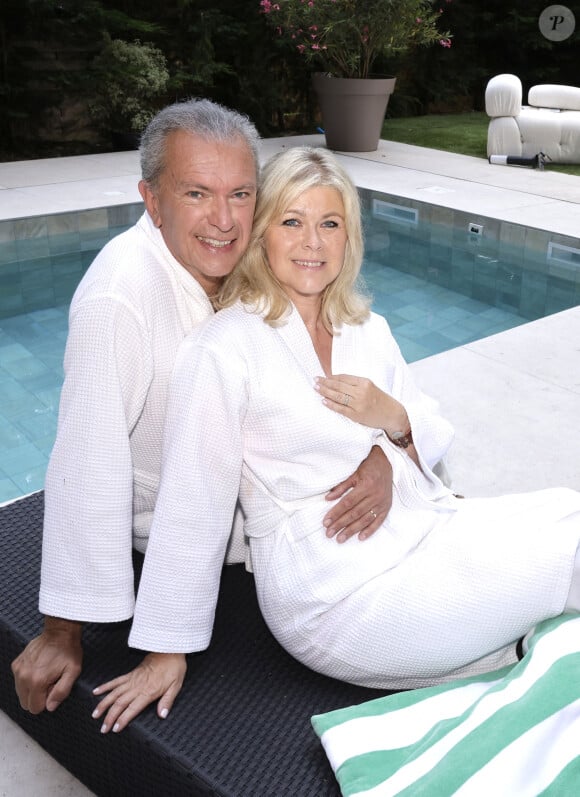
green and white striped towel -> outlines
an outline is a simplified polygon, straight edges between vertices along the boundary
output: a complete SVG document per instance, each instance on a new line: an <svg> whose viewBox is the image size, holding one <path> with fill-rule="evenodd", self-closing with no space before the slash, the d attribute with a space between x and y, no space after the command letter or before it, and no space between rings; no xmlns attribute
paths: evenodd
<svg viewBox="0 0 580 797"><path fill-rule="evenodd" d="M409 797L511 797L574 797L580 794L580 616L567 615L538 624L527 641L527 651L521 662L498 671L433 687L395 694L359 705L314 716L311 723L321 740L344 797L388 797L394 795Z"/></svg>

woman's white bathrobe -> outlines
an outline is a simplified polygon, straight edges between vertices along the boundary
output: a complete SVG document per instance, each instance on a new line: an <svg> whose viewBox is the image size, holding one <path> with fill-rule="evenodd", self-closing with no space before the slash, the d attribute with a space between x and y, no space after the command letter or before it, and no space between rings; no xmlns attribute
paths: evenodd
<svg viewBox="0 0 580 797"><path fill-rule="evenodd" d="M203 650L210 640L222 563L238 489L246 515L246 528L261 609L273 634L288 651L311 668L342 679L374 687L408 688L515 661L515 642L539 620L561 613L566 605L580 532L580 494L567 489L494 499L457 500L430 469L444 455L452 439L452 428L438 414L432 401L419 392L384 319L373 314L367 323L338 330L332 346L332 372L365 376L403 403L408 413L423 472L381 432L358 424L326 408L313 384L322 371L307 331L296 310L284 325L274 329L239 304L218 314L185 342L178 356L169 401L161 483L129 644L150 651L183 652ZM393 466L393 505L384 524L369 540L340 543L326 538L321 520L329 507L325 492L352 473L376 442L383 447Z"/></svg>
<svg viewBox="0 0 580 797"><path fill-rule="evenodd" d="M57 435L46 476L40 612L48 615L86 621L105 622L124 620L132 615L134 602L132 547L145 551L159 481L162 436L169 380L179 345L198 323L214 313L204 289L170 253L160 233L146 212L133 227L111 240L96 257L78 287L71 303Z"/></svg>

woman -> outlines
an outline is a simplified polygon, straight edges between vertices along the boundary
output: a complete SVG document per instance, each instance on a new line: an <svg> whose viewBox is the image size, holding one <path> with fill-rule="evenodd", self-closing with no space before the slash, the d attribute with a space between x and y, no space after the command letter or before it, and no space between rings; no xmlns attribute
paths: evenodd
<svg viewBox="0 0 580 797"><path fill-rule="evenodd" d="M105 695L93 716L105 716L102 731L120 730L146 705L159 697L158 714L166 717L184 678L186 652L203 650L209 644L224 553L238 489L246 516L246 529L261 610L273 634L288 651L307 666L331 676L367 686L385 688L412 688L500 667L516 660L516 643L539 620L579 609L580 565L577 554L580 531L580 493L563 489L490 499L459 500L434 474L431 466L445 455L453 430L416 386L384 319L372 313L355 287L362 260L361 220L356 189L334 157L324 150L293 148L272 158L263 173L250 248L220 295L223 310L183 345L175 369L165 442L162 481L129 644L152 652L135 671L94 690ZM377 443L384 449L393 470L393 502L384 526L366 543L332 544L322 529L326 491ZM205 408L189 398L206 394Z"/></svg>

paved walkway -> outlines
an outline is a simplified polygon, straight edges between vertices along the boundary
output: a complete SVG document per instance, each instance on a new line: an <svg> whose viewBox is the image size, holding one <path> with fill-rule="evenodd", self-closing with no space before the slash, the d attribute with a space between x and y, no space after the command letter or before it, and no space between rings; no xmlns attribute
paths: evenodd
<svg viewBox="0 0 580 797"><path fill-rule="evenodd" d="M580 202L580 178L566 174L515 167L491 165L484 159L381 140L377 152L340 156L360 187L379 189L398 195L573 236L579 236L578 209ZM41 160L0 163L0 220L114 205L141 200L136 186L140 175L137 151ZM302 143L324 146L323 135L269 139L263 142L262 152L264 159L282 148Z"/></svg>
<svg viewBox="0 0 580 797"><path fill-rule="evenodd" d="M580 408L580 308L575 308L412 364L415 375L425 390L440 401L444 413L456 427L456 441L447 461L456 490L467 495L478 496L564 485L580 490L578 415ZM341 156L357 185L576 237L580 237L580 178L564 174L487 164L486 160L383 141L377 152ZM133 152L0 164L0 220L138 201L138 153ZM81 797L90 793L23 733L18 726L0 712L0 794L10 797L62 796ZM264 158L279 149L299 143L324 144L322 135L297 138L270 139L263 143Z"/></svg>

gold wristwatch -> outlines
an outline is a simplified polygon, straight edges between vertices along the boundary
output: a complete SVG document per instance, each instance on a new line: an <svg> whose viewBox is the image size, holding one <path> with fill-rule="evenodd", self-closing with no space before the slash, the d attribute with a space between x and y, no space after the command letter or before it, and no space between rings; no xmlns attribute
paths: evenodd
<svg viewBox="0 0 580 797"><path fill-rule="evenodd" d="M387 432L387 436L392 443L397 446L406 449L409 445L413 444L412 431L410 428L407 432L397 431L390 434Z"/></svg>

